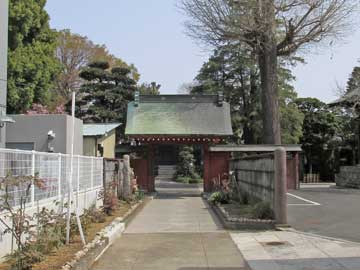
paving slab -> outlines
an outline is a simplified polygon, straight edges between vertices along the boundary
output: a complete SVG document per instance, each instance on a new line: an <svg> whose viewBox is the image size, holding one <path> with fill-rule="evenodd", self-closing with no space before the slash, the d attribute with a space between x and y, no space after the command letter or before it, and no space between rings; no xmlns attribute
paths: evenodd
<svg viewBox="0 0 360 270"><path fill-rule="evenodd" d="M157 188L158 194L155 199L148 203L146 206L130 224L125 233L160 233L183 232L217 232L224 231L220 221L201 197L201 191L197 185L192 185L188 186L183 184L174 183L165 181L161 181Z"/></svg>
<svg viewBox="0 0 360 270"><path fill-rule="evenodd" d="M157 186L158 195L144 207L140 213L131 221L123 236L116 241L93 266L92 270L156 270L211 270L237 270L244 269L245 265L243 258L229 234L223 228L220 222L201 197L201 191L198 185L184 185L162 180Z"/></svg>
<svg viewBox="0 0 360 270"><path fill-rule="evenodd" d="M248 266L253 270L273 269L274 270L360 270L360 244L345 241L306 234L293 230L287 231L272 231L257 233L232 233L231 236L244 257Z"/></svg>

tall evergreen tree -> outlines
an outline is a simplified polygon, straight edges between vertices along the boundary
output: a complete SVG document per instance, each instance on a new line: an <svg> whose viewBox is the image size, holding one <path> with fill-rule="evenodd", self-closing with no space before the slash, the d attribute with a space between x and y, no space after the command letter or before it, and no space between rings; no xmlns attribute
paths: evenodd
<svg viewBox="0 0 360 270"><path fill-rule="evenodd" d="M161 85L156 83L157 82L151 82L150 84L146 83L142 83L138 88L139 91L141 95L159 95L160 93L160 91Z"/></svg>
<svg viewBox="0 0 360 270"><path fill-rule="evenodd" d="M235 135L232 139L232 142L239 143L243 142L249 144L258 143L262 143L262 131L263 127L261 119L261 112L262 108L261 99L261 85L258 65L252 53L241 45L228 45L219 47L205 64L204 64L195 80L195 85L191 90L192 93L215 93L219 91L223 91L226 99L230 102L233 128ZM280 64L279 71L278 87L280 94L279 104L283 143L297 143L302 133L302 126L303 116L294 103L297 95L291 83L294 79L290 71Z"/></svg>
<svg viewBox="0 0 360 270"><path fill-rule="evenodd" d="M80 77L86 81L81 88L78 97L78 104L77 116L84 120L86 122L103 122L101 123L118 122L125 123L127 103L133 99L136 88L136 82L131 76L131 70L123 67L116 67L110 68L109 63L100 61L91 63L80 72Z"/></svg>
<svg viewBox="0 0 360 270"><path fill-rule="evenodd" d="M300 141L306 158L306 171L312 173L320 173L320 177L324 180L333 180L335 169L335 157L334 152L338 145L340 140L339 135L344 127L344 122L334 112L330 110L326 104L315 98L299 98L296 102L298 107L303 113L305 117L303 125L303 134Z"/></svg>
<svg viewBox="0 0 360 270"><path fill-rule="evenodd" d="M360 66L355 66L353 70L349 79L347 83L346 92L350 92L354 90L359 90L360 92Z"/></svg>
<svg viewBox="0 0 360 270"><path fill-rule="evenodd" d="M32 103L39 103L45 105L50 101L52 93L53 83L60 70L60 65L55 57L56 33L50 29L49 22L49 17L45 9L46 0L11 0L9 7L9 53L8 76L8 112L13 113L21 113L26 111L31 107Z"/></svg>

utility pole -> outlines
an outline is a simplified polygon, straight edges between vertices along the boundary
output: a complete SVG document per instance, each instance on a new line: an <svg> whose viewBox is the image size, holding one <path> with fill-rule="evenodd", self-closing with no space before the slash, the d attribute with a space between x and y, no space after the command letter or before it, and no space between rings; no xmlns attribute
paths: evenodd
<svg viewBox="0 0 360 270"><path fill-rule="evenodd" d="M7 61L8 55L7 57L8 45L8 28L9 0L0 0L0 149L5 147L6 138L5 125L7 123L15 122L12 119L6 116L6 111L7 89Z"/></svg>

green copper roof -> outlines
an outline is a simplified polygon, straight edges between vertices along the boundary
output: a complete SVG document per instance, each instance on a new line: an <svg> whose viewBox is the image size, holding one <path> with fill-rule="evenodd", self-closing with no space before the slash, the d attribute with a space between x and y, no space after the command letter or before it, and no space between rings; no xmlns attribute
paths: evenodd
<svg viewBox="0 0 360 270"><path fill-rule="evenodd" d="M122 124L118 123L100 123L98 124L84 124L83 127L83 136L102 136L108 133Z"/></svg>
<svg viewBox="0 0 360 270"><path fill-rule="evenodd" d="M128 104L127 122L125 134L128 135L195 135L200 136L205 135L228 136L233 134L231 125L230 110L230 105L224 101L220 106L217 101L218 96L180 95L159 95L157 96L140 96L138 103L132 102Z"/></svg>

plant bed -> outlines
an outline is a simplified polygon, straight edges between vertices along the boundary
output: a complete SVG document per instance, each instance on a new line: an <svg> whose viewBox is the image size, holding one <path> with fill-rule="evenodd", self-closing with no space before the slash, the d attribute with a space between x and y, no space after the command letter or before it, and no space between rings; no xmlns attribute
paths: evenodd
<svg viewBox="0 0 360 270"><path fill-rule="evenodd" d="M207 201L226 229L235 230L260 230L275 229L275 222L273 219L261 218L256 218L256 205L240 204L234 201L231 201L227 203L214 203L210 201L208 196L204 196Z"/></svg>
<svg viewBox="0 0 360 270"><path fill-rule="evenodd" d="M107 216L99 223L91 223L87 225L86 232L86 239L87 243L84 247L78 234L73 237L69 245L63 245L44 257L39 263L33 264L31 270L46 270L75 269L80 270L89 268L97 257L121 234L125 227L125 223L130 219L147 200L145 197L142 201L129 203L121 201L116 209L112 212L111 216ZM8 270L12 267L7 263L5 262L0 265L0 270Z"/></svg>

